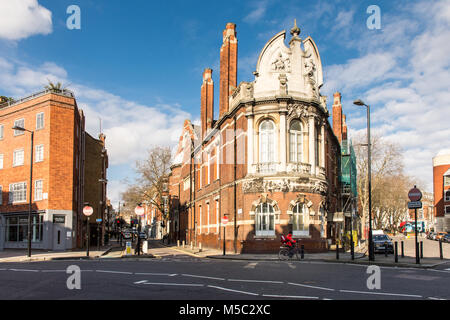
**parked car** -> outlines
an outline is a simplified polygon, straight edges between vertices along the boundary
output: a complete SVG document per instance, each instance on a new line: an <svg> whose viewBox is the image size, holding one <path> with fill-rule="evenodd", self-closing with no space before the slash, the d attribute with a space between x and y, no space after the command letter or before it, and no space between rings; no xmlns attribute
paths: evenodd
<svg viewBox="0 0 450 320"><path fill-rule="evenodd" d="M387 251L390 253L394 253L394 248L392 240L386 235L384 234L377 234L373 236L374 250L375 254L377 252L385 252L385 248L387 245Z"/></svg>
<svg viewBox="0 0 450 320"><path fill-rule="evenodd" d="M435 240L440 241L438 240L442 240L447 233L448 232L438 232L435 238Z"/></svg>
<svg viewBox="0 0 450 320"><path fill-rule="evenodd" d="M442 240L444 242L450 243L450 234L446 234L446 236L445 234Z"/></svg>
<svg viewBox="0 0 450 320"><path fill-rule="evenodd" d="M436 234L435 232L429 232L427 236L427 239L434 240L435 240Z"/></svg>

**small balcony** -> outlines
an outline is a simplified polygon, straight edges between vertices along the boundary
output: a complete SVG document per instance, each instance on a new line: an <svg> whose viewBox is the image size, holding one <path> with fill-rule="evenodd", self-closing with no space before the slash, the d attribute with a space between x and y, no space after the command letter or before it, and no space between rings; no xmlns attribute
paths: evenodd
<svg viewBox="0 0 450 320"><path fill-rule="evenodd" d="M306 174L310 174L311 172L311 165L306 163L287 163L287 167L286 168L287 172L301 173Z"/></svg>
<svg viewBox="0 0 450 320"><path fill-rule="evenodd" d="M277 172L277 168L278 164L274 162L269 162L267 163L263 163L255 164L254 166L256 170L254 170L258 173L265 174L269 174Z"/></svg>

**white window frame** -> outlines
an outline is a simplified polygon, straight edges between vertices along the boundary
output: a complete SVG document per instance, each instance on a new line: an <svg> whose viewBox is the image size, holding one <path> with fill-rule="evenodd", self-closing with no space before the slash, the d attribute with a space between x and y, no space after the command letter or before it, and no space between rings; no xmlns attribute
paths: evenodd
<svg viewBox="0 0 450 320"><path fill-rule="evenodd" d="M44 112L40 112L36 114L36 130L40 130L44 129L45 124L44 119ZM41 121L39 121L40 116L42 116L42 117ZM42 124L42 126L38 126L41 122Z"/></svg>
<svg viewBox="0 0 450 320"><path fill-rule="evenodd" d="M445 200L443 201L450 202L450 190L444 190L444 198ZM449 195L447 198L447 193L449 193Z"/></svg>
<svg viewBox="0 0 450 320"><path fill-rule="evenodd" d="M2 124L0 124L0 140L3 140L4 136L4 125Z"/></svg>
<svg viewBox="0 0 450 320"><path fill-rule="evenodd" d="M4 155L2 154L0 154L0 169L3 169L4 163Z"/></svg>
<svg viewBox="0 0 450 320"><path fill-rule="evenodd" d="M207 232L209 235L210 231L210 203L208 202L206 203L207 209Z"/></svg>
<svg viewBox="0 0 450 320"><path fill-rule="evenodd" d="M444 215L448 215L446 214L450 215L450 209L448 210L449 212L447 212L447 208L450 208L450 206L450 205L446 205L444 208Z"/></svg>
<svg viewBox="0 0 450 320"><path fill-rule="evenodd" d="M27 201L27 183L25 182L16 182L18 183L13 183L9 185L9 203L11 204L22 203L26 203ZM21 184L25 186L25 193L24 200L19 200L19 201L14 199L15 197L15 192L18 190L14 190L16 185L18 185ZM23 189L19 191L23 192Z"/></svg>
<svg viewBox="0 0 450 320"><path fill-rule="evenodd" d="M220 233L219 232L219 200L215 200L216 204L216 234Z"/></svg>
<svg viewBox="0 0 450 320"><path fill-rule="evenodd" d="M211 182L211 156L208 152L207 156L208 166L207 182L208 186Z"/></svg>
<svg viewBox="0 0 450 320"><path fill-rule="evenodd" d="M294 236L310 236L309 231L309 212L308 207L304 204L300 204L298 201L292 209L292 231ZM303 230L296 230L294 229L295 225L294 222L296 218L296 216L299 216L302 215L304 224L303 225ZM300 214L300 212L296 212L300 207L300 205L302 209Z"/></svg>
<svg viewBox="0 0 450 320"><path fill-rule="evenodd" d="M25 161L24 157L25 158L24 150L22 147L21 149L17 149L13 151L13 167L22 166L24 165L24 159ZM23 156L22 157L22 163L18 164L17 161L16 153L18 152L22 152Z"/></svg>
<svg viewBox="0 0 450 320"><path fill-rule="evenodd" d="M275 210L273 206L271 204L267 203L260 203L256 209L255 210L255 233L257 237L260 236L275 236ZM263 230L260 229L260 224L262 224L262 220L264 217L267 219L267 223L265 224L269 227ZM270 225L271 215L273 218L273 229L274 230L270 229ZM263 212L264 208L264 206L267 206L267 212Z"/></svg>
<svg viewBox="0 0 450 320"><path fill-rule="evenodd" d="M217 179L221 178L220 177L220 150L219 146L216 147L217 151L216 149L217 169L216 167L217 173Z"/></svg>
<svg viewBox="0 0 450 320"><path fill-rule="evenodd" d="M300 120L296 119L292 120L289 126L289 162L294 163L299 163L303 162L303 126ZM291 129L292 124L298 121L300 124L300 131L294 130ZM293 147L292 139L294 135L295 142L294 140L294 150L292 150L292 145ZM299 143L301 148L300 152L299 151L298 149L299 147ZM292 155L294 155L294 158L292 158ZM301 156L299 157L299 152Z"/></svg>
<svg viewBox="0 0 450 320"><path fill-rule="evenodd" d="M34 201L39 201L43 200L43 180L35 180L34 187ZM40 183L40 188L38 188L38 183ZM41 193L38 193L39 192Z"/></svg>
<svg viewBox="0 0 450 320"><path fill-rule="evenodd" d="M275 124L272 120L266 119L260 123L259 130L259 163L275 163L275 147L276 149L275 140L276 127ZM273 128L269 130L267 129L262 129L263 124L267 122L271 122Z"/></svg>
<svg viewBox="0 0 450 320"><path fill-rule="evenodd" d="M35 162L42 162L44 159L44 145L42 144L38 145L36 145L35 150ZM42 148L42 152L40 154L38 151L39 148ZM75 159L78 160L78 158Z"/></svg>
<svg viewBox="0 0 450 320"><path fill-rule="evenodd" d="M443 178L443 183L444 187L446 186L450 186L450 177L449 175L444 175ZM446 183L446 180L449 182L449 183ZM445 178L449 178L447 179Z"/></svg>
<svg viewBox="0 0 450 320"><path fill-rule="evenodd" d="M190 176L189 176L183 180L183 191L185 191L189 189L190 189Z"/></svg>
<svg viewBox="0 0 450 320"><path fill-rule="evenodd" d="M202 234L202 206L199 206L199 224L198 228L199 228L198 234Z"/></svg>
<svg viewBox="0 0 450 320"><path fill-rule="evenodd" d="M14 122L14 126L18 126L24 128L25 128L25 119L23 118L19 118L21 119L16 119ZM24 134L24 131L18 130L14 130L14 136L19 136ZM22 126L18 125L17 121L18 123L19 121L23 122L23 125Z"/></svg>

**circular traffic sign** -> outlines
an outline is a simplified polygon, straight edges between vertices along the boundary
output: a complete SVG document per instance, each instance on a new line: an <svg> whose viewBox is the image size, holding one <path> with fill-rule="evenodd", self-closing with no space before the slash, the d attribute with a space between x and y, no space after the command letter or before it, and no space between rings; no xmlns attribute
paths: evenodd
<svg viewBox="0 0 450 320"><path fill-rule="evenodd" d="M224 225L225 226L228 222L228 217L224 216L222 219L222 225Z"/></svg>
<svg viewBox="0 0 450 320"><path fill-rule="evenodd" d="M135 211L136 215L141 216L143 216L145 213L145 211L143 207L139 206L138 205L135 209Z"/></svg>
<svg viewBox="0 0 450 320"><path fill-rule="evenodd" d="M86 216L91 216L93 213L93 208L89 206L85 206L83 209L83 214Z"/></svg>
<svg viewBox="0 0 450 320"><path fill-rule="evenodd" d="M421 192L418 188L414 187L409 191L408 196L411 202L412 201L420 201L422 197L422 193Z"/></svg>

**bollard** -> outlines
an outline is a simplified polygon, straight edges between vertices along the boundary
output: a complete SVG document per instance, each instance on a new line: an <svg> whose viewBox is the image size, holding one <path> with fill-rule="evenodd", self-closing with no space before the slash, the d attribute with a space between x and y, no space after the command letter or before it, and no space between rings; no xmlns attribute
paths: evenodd
<svg viewBox="0 0 450 320"><path fill-rule="evenodd" d="M199 246L199 252L202 252L202 244L200 241Z"/></svg>
<svg viewBox="0 0 450 320"><path fill-rule="evenodd" d="M177 240L177 247L180 247L180 242L181 241Z"/></svg>
<svg viewBox="0 0 450 320"><path fill-rule="evenodd" d="M440 259L443 260L443 254L442 241L443 240L439 239L439 245L440 255Z"/></svg>
<svg viewBox="0 0 450 320"><path fill-rule="evenodd" d="M336 259L339 260L339 243L337 240L336 245Z"/></svg>
<svg viewBox="0 0 450 320"><path fill-rule="evenodd" d="M302 243L301 248L301 259L304 259L304 246Z"/></svg>
<svg viewBox="0 0 450 320"><path fill-rule="evenodd" d="M396 240L394 248L395 259L395 263L398 263L398 243Z"/></svg>
<svg viewBox="0 0 450 320"><path fill-rule="evenodd" d="M351 237L351 258L353 261L355 257L354 252L354 246L353 237Z"/></svg>
<svg viewBox="0 0 450 320"><path fill-rule="evenodd" d="M404 241L401 241L401 257L404 258Z"/></svg>
<svg viewBox="0 0 450 320"><path fill-rule="evenodd" d="M420 258L423 259L423 241L420 241Z"/></svg>
<svg viewBox="0 0 450 320"><path fill-rule="evenodd" d="M385 257L388 257L388 245L386 241L384 244L384 249Z"/></svg>
<svg viewBox="0 0 450 320"><path fill-rule="evenodd" d="M193 244L192 240L190 244L191 250L193 250Z"/></svg>
<svg viewBox="0 0 450 320"><path fill-rule="evenodd" d="M185 240L183 240L182 243L182 247L185 248Z"/></svg>

